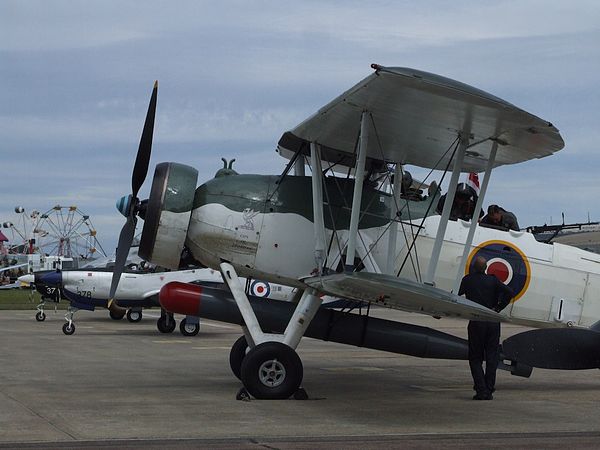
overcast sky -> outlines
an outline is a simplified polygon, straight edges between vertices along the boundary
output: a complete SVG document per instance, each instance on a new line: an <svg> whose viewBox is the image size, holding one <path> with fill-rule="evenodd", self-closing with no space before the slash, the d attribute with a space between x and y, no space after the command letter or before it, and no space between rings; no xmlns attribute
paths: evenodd
<svg viewBox="0 0 600 450"><path fill-rule="evenodd" d="M104 249L113 252L124 218L114 209L115 201L130 190L130 177L153 81L160 80L158 107L150 174L141 194L147 196L155 163L173 160L199 168L199 183L213 176L223 157L238 159L235 168L242 173L279 173L285 162L274 152L279 136L371 72L370 63L410 67L444 75L481 88L553 123L561 132L567 147L553 157L495 170L486 203L497 203L516 213L522 226L558 221L562 211L570 221L600 220L600 151L600 2L594 1L366 1L138 1L53 1L1 0L0 5L0 126L1 170L0 221L16 221L15 206L44 211L56 204L74 204L90 215Z"/></svg>

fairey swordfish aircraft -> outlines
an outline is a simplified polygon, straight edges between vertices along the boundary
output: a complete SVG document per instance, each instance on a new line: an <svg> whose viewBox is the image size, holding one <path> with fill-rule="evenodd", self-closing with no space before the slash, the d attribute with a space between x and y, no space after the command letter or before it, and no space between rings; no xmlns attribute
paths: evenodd
<svg viewBox="0 0 600 450"><path fill-rule="evenodd" d="M230 366L252 397L266 399L287 398L300 392L304 366L295 350L304 336L429 358L467 359L466 340L429 328L371 317L369 307L359 313L320 309L323 294L431 316L508 322L537 328L506 339L502 344L502 365L516 375L529 376L533 367L564 369L600 368L600 255L564 245L539 243L527 232L498 230L479 226L477 218L494 167L550 156L565 145L556 126L493 95L454 80L413 69L372 65L374 72L281 137L277 151L290 162L279 176L229 174L196 186L197 170L174 162L157 164L149 198L141 201L136 197L148 171L158 84L153 90L132 177L132 194L123 198L121 212L128 218L120 234L112 290L114 294L139 214L144 220L139 255L163 267L177 267L184 250L202 264L221 271L230 291L171 282L162 288L158 299L165 310L242 324L244 334L230 350ZM477 256L486 257L488 268L516 293L509 307L499 313L456 295L459 283ZM434 212L440 193L434 185L427 196L407 195L400 186L405 164L442 170L451 176L442 214ZM484 172L480 193L471 221L449 220L461 172ZM254 277L299 288L297 303L259 302L244 292L239 276ZM305 176L307 162L312 172Z"/></svg>

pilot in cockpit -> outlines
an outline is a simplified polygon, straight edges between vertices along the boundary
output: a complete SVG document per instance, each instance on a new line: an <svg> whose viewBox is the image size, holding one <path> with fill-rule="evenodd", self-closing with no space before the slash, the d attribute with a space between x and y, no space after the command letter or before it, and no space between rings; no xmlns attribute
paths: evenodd
<svg viewBox="0 0 600 450"><path fill-rule="evenodd" d="M454 200L450 214L450 220L456 220L460 219L466 221L470 221L472 217L477 201L478 196L476 194L473 189L464 183L458 184ZM446 198L446 193L440 197L436 210L440 214L442 214ZM483 216L483 211L480 211L479 217Z"/></svg>
<svg viewBox="0 0 600 450"><path fill-rule="evenodd" d="M490 205L488 208L488 213L480 222L481 225L505 230L512 230L519 231L519 227L516 216L510 212L497 205Z"/></svg>

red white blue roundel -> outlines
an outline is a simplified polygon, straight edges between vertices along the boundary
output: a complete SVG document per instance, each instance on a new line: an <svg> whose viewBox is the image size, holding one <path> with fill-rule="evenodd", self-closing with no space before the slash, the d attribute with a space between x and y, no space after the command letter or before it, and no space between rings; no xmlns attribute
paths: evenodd
<svg viewBox="0 0 600 450"><path fill-rule="evenodd" d="M250 294L254 296L261 297L269 297L271 289L269 284L270 283L258 280L253 280L250 286Z"/></svg>
<svg viewBox="0 0 600 450"><path fill-rule="evenodd" d="M514 300L519 299L526 291L529 285L530 279L530 266L527 258L523 252L513 244L505 241L487 241L477 246L469 255L465 272L470 274L475 257L482 256L487 260L487 266L486 273L494 275L502 282L512 288L515 294Z"/></svg>

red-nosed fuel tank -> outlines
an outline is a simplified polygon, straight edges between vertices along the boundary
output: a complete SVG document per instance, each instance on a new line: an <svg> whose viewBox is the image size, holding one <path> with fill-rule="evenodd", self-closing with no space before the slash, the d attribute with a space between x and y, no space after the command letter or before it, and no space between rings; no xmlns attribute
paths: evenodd
<svg viewBox="0 0 600 450"><path fill-rule="evenodd" d="M323 340L426 358L467 360L468 346L466 340L429 328L362 315L345 313L332 309L320 308L306 331L305 336ZM243 320L231 293L227 290L180 282L171 282L162 287L159 296L160 305L169 312L198 316L208 319L243 325ZM277 333L282 332L296 307L295 303L248 296L262 329Z"/></svg>
<svg viewBox="0 0 600 450"><path fill-rule="evenodd" d="M148 261L160 266L172 269L178 268L185 243L192 210L198 174L197 170L189 166L170 162L156 165L150 196L144 210L140 215L145 219L139 249L139 256Z"/></svg>

